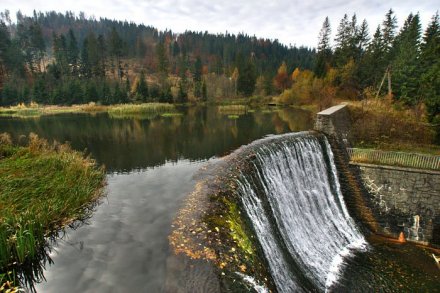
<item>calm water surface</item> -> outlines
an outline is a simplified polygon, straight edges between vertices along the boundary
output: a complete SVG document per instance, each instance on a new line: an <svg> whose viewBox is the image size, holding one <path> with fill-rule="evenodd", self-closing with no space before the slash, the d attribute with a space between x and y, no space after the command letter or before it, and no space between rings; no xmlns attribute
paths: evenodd
<svg viewBox="0 0 440 293"><path fill-rule="evenodd" d="M89 221L74 230L68 229L63 237L57 240L50 254L53 264L46 263L44 273L46 280L36 285L37 292L219 292L216 275L206 262L201 264L173 254L168 242L172 222L187 195L194 188L196 172L208 162L213 161L239 147L265 135L312 129L312 118L309 112L293 109L270 110L238 113L240 118L228 117L228 113L220 113L216 107L193 107L180 109L183 116L115 119L105 114L92 115L74 114L41 117L36 119L22 119L0 118L0 132L10 132L17 141L23 140L23 136L33 132L44 138L61 142L69 141L74 149L85 150L108 169L106 195ZM428 253L409 245L391 245L376 239L369 239L371 246L370 252L358 254L347 260L347 267L332 292L440 292L440 275Z"/></svg>
<svg viewBox="0 0 440 293"><path fill-rule="evenodd" d="M50 254L53 264L46 264L45 276L46 280L36 285L37 292L173 292L184 285L188 270L187 260L173 255L168 243L168 236L171 231L171 223L185 196L192 190L195 183L194 175L210 158L222 156L242 145L269 134L277 134L310 129L313 125L310 113L302 110L286 109L275 111L259 111L242 113L237 120L220 113L216 107L181 108L182 116L143 119L113 119L106 114L91 115L73 114L41 117L37 119L22 119L0 118L0 132L9 132L19 141L21 136L33 132L44 138L61 142L69 141L74 149L85 150L101 164L105 165L108 172L107 196L87 223L74 230L70 230L59 240ZM219 290L215 284L210 284L213 273L208 270L203 272L195 272L200 282L192 286L202 289L207 286L213 291Z"/></svg>

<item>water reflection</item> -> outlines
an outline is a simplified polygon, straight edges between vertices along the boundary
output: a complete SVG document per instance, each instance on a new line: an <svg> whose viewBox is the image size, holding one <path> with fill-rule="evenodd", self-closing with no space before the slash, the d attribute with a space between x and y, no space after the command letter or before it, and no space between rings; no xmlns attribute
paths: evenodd
<svg viewBox="0 0 440 293"><path fill-rule="evenodd" d="M171 277L169 268L173 258L167 237L171 231L171 223L184 198L194 188L193 175L204 163L182 160L177 163L167 163L162 166L128 174L116 174L108 175L107 197L102 202L87 225L75 230L68 230L65 236L57 242L50 255L55 265L47 266L44 273L46 281L36 285L37 292L164 292L166 280L176 278L183 273L174 264Z"/></svg>
<svg viewBox="0 0 440 293"><path fill-rule="evenodd" d="M270 112L262 110L253 112L246 112L235 119L231 119L215 107L190 107L178 109L184 115L168 117L157 117L150 119L113 119L106 114L90 115L77 114L50 116L44 116L37 119L14 119L0 118L0 132L10 132L15 138L33 132L49 140L54 139L61 142L70 141L74 149L81 150L87 149L97 161L105 165L109 171L126 172L135 169L141 169L153 166L163 165L167 161L176 161L183 158L195 161L223 155L242 145L268 134L277 134L292 131L306 130L312 128L312 118L309 112L297 109L288 108Z"/></svg>
<svg viewBox="0 0 440 293"><path fill-rule="evenodd" d="M216 107L189 107L178 109L184 115L167 117L113 118L106 114L91 115L83 114L67 114L29 119L0 118L0 132L9 132L15 139L33 132L49 140L69 141L75 150L86 150L100 163L106 165L109 172L107 190L108 194L86 225L67 230L65 235L45 248L35 262L23 269L23 276L27 276L26 282L31 290L37 281L36 289L40 292L144 292L176 292L175 288L192 292L197 288L209 287L212 291L218 291L216 277L209 265L196 264L189 260L174 256L168 246L168 236L171 230L171 223L183 200L194 184L192 177L208 158L224 155L242 145L269 134L275 134L312 128L312 118L309 112L291 109L272 111L239 112L233 119Z"/></svg>

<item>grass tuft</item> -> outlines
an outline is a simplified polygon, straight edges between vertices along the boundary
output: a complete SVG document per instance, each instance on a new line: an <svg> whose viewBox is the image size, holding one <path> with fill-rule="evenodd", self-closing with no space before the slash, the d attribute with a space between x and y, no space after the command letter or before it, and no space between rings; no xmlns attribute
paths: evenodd
<svg viewBox="0 0 440 293"><path fill-rule="evenodd" d="M171 104L163 103L146 103L142 104L127 104L112 106L108 111L109 115L113 118L128 118L147 119L151 119L157 116L162 114L166 114L170 115L172 113L177 114L175 106Z"/></svg>
<svg viewBox="0 0 440 293"><path fill-rule="evenodd" d="M6 134L0 134L0 194L0 273L4 275L12 268L32 262L40 248L46 244L46 237L54 234L61 228L76 219L86 218L91 212L90 205L102 195L105 173L103 169L96 166L95 161L79 152L72 150L69 145L56 143L52 144L34 134L29 134L29 145L25 147L18 147L11 144L11 138Z"/></svg>

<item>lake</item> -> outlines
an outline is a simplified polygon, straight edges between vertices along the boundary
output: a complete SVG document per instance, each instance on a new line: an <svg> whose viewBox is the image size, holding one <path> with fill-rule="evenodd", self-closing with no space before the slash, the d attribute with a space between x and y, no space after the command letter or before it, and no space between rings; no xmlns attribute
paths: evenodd
<svg viewBox="0 0 440 293"><path fill-rule="evenodd" d="M171 224L188 193L193 189L198 170L208 162L225 155L242 145L270 134L277 134L311 129L314 124L310 112L292 108L245 111L238 113L224 113L216 107L188 107L178 109L183 115L170 117L126 118L115 119L106 114L66 114L26 119L0 118L0 132L10 132L15 140L23 140L22 136L33 132L46 139L61 142L68 141L74 149L86 152L107 168L106 196L88 221L75 229L68 229L54 245L50 254L53 264L46 264L44 275L46 280L36 285L37 292L175 292L175 287L184 289L188 266L186 259L174 255L169 246L168 237L172 229ZM214 274L208 267L197 273L200 277L193 288L217 288Z"/></svg>

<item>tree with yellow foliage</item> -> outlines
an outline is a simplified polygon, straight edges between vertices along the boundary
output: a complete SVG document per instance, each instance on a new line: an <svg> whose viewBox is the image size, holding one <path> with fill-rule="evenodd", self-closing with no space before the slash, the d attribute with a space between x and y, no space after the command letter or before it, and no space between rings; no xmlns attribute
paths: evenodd
<svg viewBox="0 0 440 293"><path fill-rule="evenodd" d="M274 79L274 84L277 89L281 92L285 90L291 86L291 80L287 72L287 66L285 62L283 61L277 72L277 74Z"/></svg>

